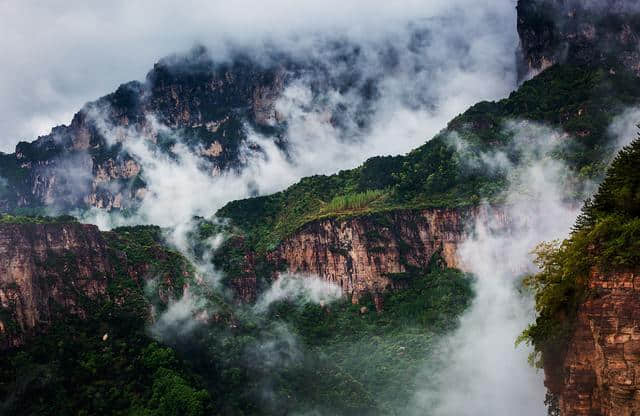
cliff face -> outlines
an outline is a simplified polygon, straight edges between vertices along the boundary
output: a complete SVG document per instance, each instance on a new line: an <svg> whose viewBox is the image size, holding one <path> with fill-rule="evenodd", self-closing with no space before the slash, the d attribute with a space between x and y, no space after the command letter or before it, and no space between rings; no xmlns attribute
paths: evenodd
<svg viewBox="0 0 640 416"><path fill-rule="evenodd" d="M26 224L0 223L0 350L23 345L28 338L43 332L58 321L70 318L99 319L101 313L111 316L113 307L135 312L136 319L153 319L152 310L163 310L171 301L181 298L186 290L194 281L194 272L189 262L179 253L166 247L159 228L151 226L130 227L102 233L96 226L76 223L55 222L42 224L30 223Z"/></svg>
<svg viewBox="0 0 640 416"><path fill-rule="evenodd" d="M277 101L289 85L297 81L308 82L316 95L335 90L345 94L350 91L362 101L353 108L364 128L371 116L369 100L376 96L379 79L363 72L358 60L365 59L365 54L358 48L346 42L327 45L327 59L319 60L309 57L295 57L276 50L265 51L265 56L255 59L239 53L215 62L204 48L196 48L188 54L166 58L157 63L143 82L134 81L122 85L114 92L86 105L75 115L70 124L53 128L51 133L31 142L19 142L13 154L0 153L0 210L9 212L25 209L55 208L59 212L96 207L108 210L135 208L145 196L147 187L140 157L129 145L130 141L142 139L153 153L174 156L174 145L178 144L199 162L199 168L213 176L228 170L240 170L253 152L261 152L260 146L249 139L248 130L256 131L263 137L272 139L280 149L286 150L285 121L276 108ZM326 107L327 120L335 125L340 125L345 110ZM399 63L394 61L386 63L392 72ZM387 73L383 67L377 78ZM345 66L343 60L355 63Z"/></svg>
<svg viewBox="0 0 640 416"><path fill-rule="evenodd" d="M559 362L545 363L546 384L549 390L558 400L559 414L563 416L630 416L640 414L640 307L640 276L637 272L603 273L594 271L590 277L588 285L592 295L579 309L575 329L570 339L566 356Z"/></svg>
<svg viewBox="0 0 640 416"><path fill-rule="evenodd" d="M284 87L285 74L281 66L264 67L240 58L230 63L213 63L204 50L197 49L187 56L162 60L148 73L145 83L133 82L122 85L113 93L88 104L76 114L69 125L55 127L51 133L32 142L19 142L13 155L0 154L0 210L11 211L20 208L54 207L63 211L93 206L109 210L133 207L145 195L140 163L126 151L125 141L134 136L142 138L158 151L168 152L178 136L196 156L201 157L211 174L240 166L240 149L246 136L243 124L267 128L276 124L275 100Z"/></svg>
<svg viewBox="0 0 640 416"><path fill-rule="evenodd" d="M24 337L35 332L37 328L46 326L60 313L70 314L85 317L87 313L84 303L85 299L90 299L106 296L107 285L114 272L108 256L108 248L97 227L91 225L71 224L0 224L0 303L2 315L0 317L0 348L18 346L24 342Z"/></svg>
<svg viewBox="0 0 640 416"><path fill-rule="evenodd" d="M541 71L556 63L564 62L577 65L602 65L612 70L622 67L635 73L640 76L640 9L635 2L624 0L603 0L597 1L575 0L518 0L518 31L521 43L522 61L520 69L521 76Z"/></svg>
<svg viewBox="0 0 640 416"><path fill-rule="evenodd" d="M342 220L330 219L313 222L307 225L294 235L283 241L269 257L280 267L284 266L289 272L317 275L340 286L355 302L365 293L372 293L379 309L381 307L379 294L386 290L405 287L414 274L427 268L434 254L438 252L448 267L464 268L457 256L458 247L469 235L470 228L476 220L487 220L490 215L497 217L498 222L506 226L508 220L498 212L489 214L486 209L477 207L468 209L434 209L418 211L406 210Z"/></svg>

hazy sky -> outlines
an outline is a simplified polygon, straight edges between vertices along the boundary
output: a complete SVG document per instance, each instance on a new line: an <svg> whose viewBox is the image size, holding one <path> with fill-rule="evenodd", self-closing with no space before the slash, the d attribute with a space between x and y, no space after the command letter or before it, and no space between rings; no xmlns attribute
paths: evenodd
<svg viewBox="0 0 640 416"><path fill-rule="evenodd" d="M272 0L236 0L232 2L216 0L186 0L178 2L159 0L64 1L0 0L0 45L2 52L0 71L0 151L12 151L18 140L33 140L37 135L47 133L53 125L69 122L73 114L86 102L113 91L120 83L143 78L154 62L164 55L185 50L196 43L203 43L220 55L228 43L257 46L264 40L305 36L307 32L342 33L366 38L386 35L385 31L399 22L446 14L459 7L481 13L493 9L510 19L515 19L514 0L396 0L391 2L376 0L334 0L312 1ZM512 25L506 25L505 31L513 30Z"/></svg>

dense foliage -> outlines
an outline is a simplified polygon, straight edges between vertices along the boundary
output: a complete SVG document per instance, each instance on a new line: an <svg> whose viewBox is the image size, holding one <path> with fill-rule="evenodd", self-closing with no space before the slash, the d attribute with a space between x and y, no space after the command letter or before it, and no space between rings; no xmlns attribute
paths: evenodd
<svg viewBox="0 0 640 416"><path fill-rule="evenodd" d="M607 130L612 120L626 108L640 102L640 86L632 74L560 65L551 68L524 84L507 98L496 102L481 102L450 122L448 128L420 147L403 156L374 157L355 169L342 171L334 175L307 177L284 191L272 195L231 202L217 212L219 216L229 218L246 233L251 246L260 251L270 250L282 239L309 221L328 216L346 216L402 208L454 207L477 204L481 199L496 200L508 182L505 170L492 169L482 162L482 153L504 151L514 163L523 155L513 148L514 133L504 126L508 121L524 119L541 122L560 128L575 138L555 148L552 156L562 160L583 179L601 177L615 147ZM372 191L385 196L362 205L357 209L326 209L333 205L360 198Z"/></svg>
<svg viewBox="0 0 640 416"><path fill-rule="evenodd" d="M562 350L579 306L589 294L585 283L594 268L603 272L634 269L640 266L640 171L637 167L640 162L640 138L617 154L608 171L605 179L592 199L586 202L570 237L562 242L542 243L536 251L538 265L541 271L526 280L535 293L538 318L523 334L521 338L532 343L543 358L550 351Z"/></svg>
<svg viewBox="0 0 640 416"><path fill-rule="evenodd" d="M44 224L67 223L72 223L77 222L76 218L72 216L66 215L54 217L46 216L30 216L20 215L0 214L0 224Z"/></svg>
<svg viewBox="0 0 640 416"><path fill-rule="evenodd" d="M183 257L163 245L161 229L151 226L122 227L106 234L117 274L108 287L108 296L97 300L83 299L89 313L85 320L61 314L46 333L30 340L27 346L10 351L0 363L0 412L4 414L119 415L143 415L278 414L321 410L328 413L345 415L394 414L406 404L417 382L416 376L421 369L434 365L432 354L439 335L456 327L459 315L469 306L473 295L470 276L455 270L442 268L436 257L428 270L414 270L407 279L405 290L384 294L385 312L377 313L372 298L364 298L359 306L345 300L323 305L313 304L301 298L290 298L273 304L265 311L249 306L224 304L224 296L201 293L211 301L207 309L214 319L199 322L188 332L184 332L185 322L154 334L163 341L154 340L149 331L149 313L152 306L159 312L179 296L186 279L192 279L192 270ZM164 285L148 286L159 275Z"/></svg>
<svg viewBox="0 0 640 416"><path fill-rule="evenodd" d="M473 295L470 276L455 270L434 267L429 271L418 273L405 290L386 294L384 298L384 312L376 313L372 298L362 299L359 306L345 300L323 305L315 304L296 298L273 303L266 312L248 308L236 308L232 325L202 325L187 338L177 336L169 343L188 358L200 375L207 380L216 397L224 398L218 411L224 414L293 414L318 411L328 414L353 415L400 414L417 388L417 373L427 367L435 367L433 353L440 335L457 327L458 316L469 306Z"/></svg>
<svg viewBox="0 0 640 416"><path fill-rule="evenodd" d="M342 370L342 378L361 385L361 390L358 394L348 398L342 398L338 386L330 386L311 391L312 398L325 396L341 406L372 403L371 414L401 414L411 398L411 394L420 388L417 375L423 368L435 366L433 354L440 336L457 327L457 318L470 304L473 295L470 276L451 269L435 270L419 275L411 281L408 289L386 294L384 298L384 311L376 314L372 299L363 299L360 306L344 302L326 307L310 304L299 306L284 302L273 306L270 313L280 315L297 332L308 349L307 354L318 357L320 364ZM362 314L361 309L363 304L369 312ZM326 404L319 402L315 406L326 408Z"/></svg>
<svg viewBox="0 0 640 416"><path fill-rule="evenodd" d="M176 415L181 414L195 416L209 414L212 401L202 382L184 361L179 359L173 351L156 343L148 334L148 318L151 304L158 301L159 295L144 296L145 281L133 279L130 273L133 268L144 268L150 275L161 274L172 278L164 283L178 294L189 266L182 256L163 247L159 227L127 227L107 234L112 254L111 262L116 266L116 274L110 281L107 297L96 299L83 297L78 300L88 312L86 321L61 312L45 334L31 339L26 347L10 351L0 362L0 414L48 415ZM55 268L60 261L50 256L48 267ZM72 273L66 263L59 266ZM70 297L82 296L75 291Z"/></svg>

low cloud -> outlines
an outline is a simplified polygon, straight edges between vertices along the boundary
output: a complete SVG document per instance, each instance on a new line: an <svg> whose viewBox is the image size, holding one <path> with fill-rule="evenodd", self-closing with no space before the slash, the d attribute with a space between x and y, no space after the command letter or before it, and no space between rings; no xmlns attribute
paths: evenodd
<svg viewBox="0 0 640 416"><path fill-rule="evenodd" d="M535 318L533 299L521 290L521 277L536 271L531 251L541 242L567 237L582 205L574 198L586 197L594 192L597 184L577 177L577 173L552 155L573 139L565 133L536 123L514 120L504 126L505 132L513 136L513 141L508 150L476 155L470 159L473 164L507 172L510 184L501 207L485 206L486 214L481 216L473 226L473 234L461 247L458 254L462 265L477 277L475 285L476 297L469 311L463 315L459 329L442 342L438 350L440 357L435 375L432 365L424 369L422 377L425 387L416 393L413 406L416 415L429 410L434 416L452 416L486 414L516 414L524 416L545 414L543 374L528 365L529 349L523 346L514 348L515 339ZM612 121L609 131L616 151L636 137L636 125L640 119L639 109L630 109ZM463 153L467 145L455 134L451 140ZM517 164L507 155L520 154Z"/></svg>
<svg viewBox="0 0 640 416"><path fill-rule="evenodd" d="M343 295L341 288L337 285L321 278L312 276L305 276L286 273L279 276L273 283L267 291L262 294L254 306L254 310L259 313L267 312L270 305L276 302L283 301L288 301L300 304L310 303L324 305L340 299Z"/></svg>
<svg viewBox="0 0 640 416"><path fill-rule="evenodd" d="M170 300L165 310L157 318L150 329L152 335L159 339L168 340L178 337L184 337L188 335L199 325L205 323L209 312L206 308L207 303L202 297L194 295L187 289L184 290L183 295L179 300Z"/></svg>
<svg viewBox="0 0 640 416"><path fill-rule="evenodd" d="M614 145L618 150L631 143L637 136L640 123L640 107L633 107L627 109L619 115L614 118L608 129L608 134L615 140Z"/></svg>
<svg viewBox="0 0 640 416"><path fill-rule="evenodd" d="M503 152L491 152L481 156L481 162L507 172L510 185L504 196L505 202L499 207L485 206L486 214L481 216L474 225L472 237L462 244L458 253L462 266L476 276L475 290L476 296L469 311L462 316L459 329L440 344L442 367L435 375L425 372L428 387L418 392L415 397L416 414L427 409L433 409L432 414L442 416L486 414L513 414L537 416L545 413L543 375L528 365L528 350L523 347L515 349L514 344L517 337L535 317L532 299L520 291L520 281L524 275L535 271L531 251L541 241L566 237L579 212L580 205L567 198L576 182L571 179L575 174L563 162L552 157L552 152L569 139L566 134L532 122L510 122L504 127L507 133L513 135L513 144L507 152L517 151L520 156L517 163ZM583 187L572 192L585 192Z"/></svg>
<svg viewBox="0 0 640 416"><path fill-rule="evenodd" d="M32 140L38 135L46 134L53 125L66 123L84 103L114 90L119 84L135 79L141 79L160 57L187 50L198 42L208 47L216 61L225 61L232 51L244 51L257 59L273 49L317 59L319 43L349 41L364 47L376 44L382 47L407 43L408 25L429 31L428 49L411 52L430 76L412 80L415 94L427 85L436 97L445 94L450 99L437 104L444 114L441 123L480 99L498 98L512 87L515 78L510 73L517 41L515 26L515 0L492 0L481 4L468 0L422 2L409 0L395 2L371 1L315 1L294 4L289 0L270 0L258 3L247 0L223 3L200 0L151 2L147 0L135 3L119 0L98 5L77 1L40 4L10 0L0 3L0 41L5 57L0 73L0 150L10 152L18 140ZM409 85L398 79L390 88L407 89ZM412 45L421 47L417 39ZM401 59L402 64L412 63Z"/></svg>

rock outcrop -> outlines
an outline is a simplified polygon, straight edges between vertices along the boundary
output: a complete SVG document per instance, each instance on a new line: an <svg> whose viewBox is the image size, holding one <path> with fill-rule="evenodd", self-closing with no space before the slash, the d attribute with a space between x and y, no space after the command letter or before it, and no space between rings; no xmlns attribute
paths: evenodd
<svg viewBox="0 0 640 416"><path fill-rule="evenodd" d="M33 142L19 142L13 154L0 154L0 211L12 211L22 208L53 207L64 213L75 208L97 207L108 210L134 207L144 195L145 186L139 161L127 149L127 140L142 139L156 151L169 152L178 137L194 155L198 155L209 172L215 173L241 166L241 149L246 138L245 124L257 128L274 126L276 122L275 102L285 86L286 71L279 65L264 67L241 56L228 63L214 63L204 49L197 48L187 55L163 59L149 72L144 83L134 81L120 86L115 92L85 105L74 117L70 124L53 128L50 134L40 137Z"/></svg>
<svg viewBox="0 0 640 416"><path fill-rule="evenodd" d="M518 32L520 37L522 57L520 71L521 77L539 72L556 63L562 62L578 65L602 66L613 71L624 68L640 76L640 8L635 2L626 0L601 0L597 1L577 0L518 0Z"/></svg>
<svg viewBox="0 0 640 416"><path fill-rule="evenodd" d="M47 223L0 223L0 350L16 347L25 343L29 338L47 331L56 322L72 318L86 319L95 318L116 305L153 320L153 312L164 308L170 303L182 297L190 286L199 285L191 265L183 255L166 247L159 228L151 226L129 227L120 230L101 232L96 226L60 221Z"/></svg>
<svg viewBox="0 0 640 416"><path fill-rule="evenodd" d="M574 331L570 338L566 354L557 361L545 359L546 386L557 401L559 416L631 416L640 414L640 307L640 275L635 271L603 273L593 270L588 283L590 296L579 309Z"/></svg>
<svg viewBox="0 0 640 416"><path fill-rule="evenodd" d="M490 220L494 223L507 226L508 220L499 209L489 211L484 206L465 209L433 209L417 211L404 210L341 220L329 219L312 222L284 241L269 256L279 269L285 268L288 272L317 275L340 286L356 302L364 293L371 293L379 301L378 295L390 289L405 287L414 274L426 269L434 254L439 253L448 267L464 268L457 256L459 246L469 235L475 221Z"/></svg>
<svg viewBox="0 0 640 416"><path fill-rule="evenodd" d="M97 226L74 223L66 224L0 224L0 325L0 348L14 347L23 343L25 337L46 326L60 313L84 317L89 313L85 305L85 300L100 297L106 297L107 286L114 273L113 267L109 260L108 247Z"/></svg>
<svg viewBox="0 0 640 416"><path fill-rule="evenodd" d="M289 54L270 48L257 59L236 51L218 62L203 48L196 48L187 54L161 59L148 74L144 82L133 81L122 85L114 92L86 105L75 115L70 124L53 128L51 133L31 142L19 142L13 154L0 153L0 213L33 210L64 213L94 207L107 210L134 209L147 194L143 161L155 156L175 157L177 153L197 160L198 168L212 176L231 170L241 170L253 154L259 154L263 150L258 142L250 140L249 131L254 131L264 138L271 138L278 147L286 152L286 116L278 111L277 103L289 86L298 83L309 84L313 100L320 106L326 106L326 122L339 126L344 122L344 108L315 99L329 91L352 92L359 103L351 110L358 115L358 125L365 128L373 114L370 100L376 96L379 79L361 70L367 65L355 63L367 59L360 48L342 41L321 46L332 51L322 60ZM385 63L392 72L398 63L392 60ZM388 73L382 68L377 77Z"/></svg>

